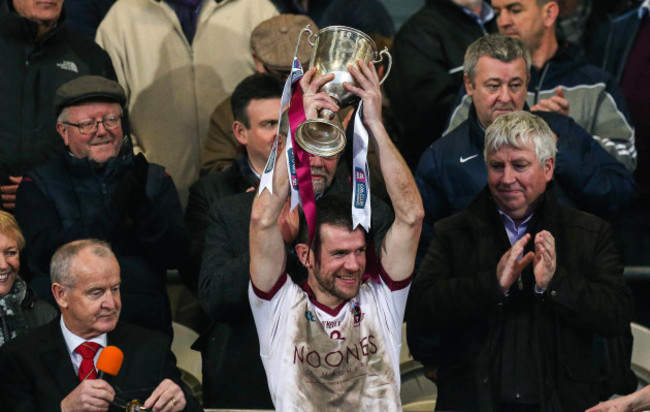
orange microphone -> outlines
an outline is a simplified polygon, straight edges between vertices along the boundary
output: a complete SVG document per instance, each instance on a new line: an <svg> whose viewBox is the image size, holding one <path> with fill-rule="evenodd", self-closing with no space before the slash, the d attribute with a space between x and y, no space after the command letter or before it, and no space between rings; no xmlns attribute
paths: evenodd
<svg viewBox="0 0 650 412"><path fill-rule="evenodd" d="M113 376L117 375L121 367L123 360L123 352L115 346L106 346L101 352L97 360L96 366L98 371L98 378L109 382Z"/></svg>

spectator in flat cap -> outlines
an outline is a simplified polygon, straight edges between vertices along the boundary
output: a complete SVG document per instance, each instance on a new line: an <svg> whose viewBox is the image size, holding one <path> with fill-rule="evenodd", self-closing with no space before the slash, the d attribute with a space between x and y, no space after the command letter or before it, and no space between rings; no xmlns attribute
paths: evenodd
<svg viewBox="0 0 650 412"><path fill-rule="evenodd" d="M276 74L285 81L290 73L298 37L302 29L309 25L313 32L318 32L318 27L308 16L289 14L282 14L263 21L253 30L250 40L251 53L257 72ZM230 95L216 107L211 115L209 127L204 146L201 152L201 175L205 175L212 170L225 170L232 164L239 152L244 151L232 130L234 119L232 113ZM312 48L306 40L307 34L300 44L297 57L305 68L308 64Z"/></svg>
<svg viewBox="0 0 650 412"><path fill-rule="evenodd" d="M149 159L163 165L177 184L182 204L186 204L190 185L198 179L201 162L200 156L209 124L209 118L216 105L225 99L243 78L255 72L255 65L249 49L250 34L258 24L279 13L269 0L119 0L113 5L97 29L96 41L110 53L120 83L127 92L134 150L143 152Z"/></svg>
<svg viewBox="0 0 650 412"><path fill-rule="evenodd" d="M117 82L97 76L83 76L62 85L56 92L55 109L58 116L56 128L68 151L51 162L28 172L19 187L17 195L16 217L25 235L27 263L32 273L30 284L39 295L53 300L50 289L49 264L54 251L63 244L79 239L96 238L110 243L119 262L122 275L121 293L123 302L122 319L152 329L156 329L171 335L171 311L165 283L167 269L177 267L188 258L188 235L183 219L181 204L173 181L162 166L147 161L142 153L134 156L124 132L123 118L127 101L125 91Z"/></svg>
<svg viewBox="0 0 650 412"><path fill-rule="evenodd" d="M76 35L66 28L65 15L62 11L63 0L52 0L46 3L32 0L0 0L0 72L2 76L0 83L0 140L2 144L0 151L0 191L2 195L0 208L12 212L15 207L15 193L24 173L64 153L64 147L56 131L56 118L52 110L55 92L60 85L81 75L93 74L116 78L109 56L94 42Z"/></svg>

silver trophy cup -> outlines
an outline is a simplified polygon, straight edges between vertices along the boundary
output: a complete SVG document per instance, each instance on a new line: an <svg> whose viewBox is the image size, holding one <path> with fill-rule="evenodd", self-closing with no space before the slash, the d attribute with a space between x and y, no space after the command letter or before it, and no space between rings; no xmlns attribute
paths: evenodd
<svg viewBox="0 0 650 412"><path fill-rule="evenodd" d="M358 60L369 61L380 63L385 55L389 59L386 73L381 82L388 76L392 65L392 57L386 48L378 53L375 43L369 36L358 30L344 26L330 26L322 29L314 35L307 25L301 32L298 41L304 32L310 32L308 41L313 48L308 66L317 68L317 75L335 74L335 78L320 89L326 92L341 108L349 105L357 99L356 95L346 90L343 86L344 81L358 87L352 75L348 72L347 67L351 65L356 65ZM334 117L334 113L327 109L321 109L318 119L307 120L299 125L295 134L296 142L306 151L314 155L324 157L335 156L345 149L346 139L344 130L338 125L331 121Z"/></svg>

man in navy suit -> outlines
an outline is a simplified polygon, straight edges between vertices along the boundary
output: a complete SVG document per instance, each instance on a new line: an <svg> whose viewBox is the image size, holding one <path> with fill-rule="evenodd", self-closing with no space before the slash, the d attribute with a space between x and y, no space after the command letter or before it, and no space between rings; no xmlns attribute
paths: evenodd
<svg viewBox="0 0 650 412"><path fill-rule="evenodd" d="M61 311L61 317L3 346L0 355L0 368L3 372L0 381L0 393L3 405L14 411L92 411L120 407L124 410L124 404L138 398L148 410L166 411L201 410L194 399L184 391L167 336L162 333L118 322L121 308L119 265L109 246L104 242L90 239L72 242L60 247L53 256L50 268L53 294ZM118 374L109 380L95 379L96 373L93 367L103 348L108 345L118 346L124 354L124 361ZM92 347L97 352L85 359L80 346Z"/></svg>

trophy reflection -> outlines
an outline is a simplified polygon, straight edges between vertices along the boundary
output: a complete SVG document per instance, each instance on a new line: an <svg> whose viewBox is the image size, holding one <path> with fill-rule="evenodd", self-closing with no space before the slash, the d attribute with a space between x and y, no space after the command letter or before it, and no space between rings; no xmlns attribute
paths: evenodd
<svg viewBox="0 0 650 412"><path fill-rule="evenodd" d="M125 400L131 398L122 398L116 395L111 403L112 407L113 406L117 408L110 407L109 411L120 410L118 411L133 412L141 412L150 411L150 409L144 408L144 402L136 399L129 401Z"/></svg>
<svg viewBox="0 0 650 412"><path fill-rule="evenodd" d="M145 411L148 409L145 409L142 403L136 399L134 399L126 405L126 412L136 412Z"/></svg>
<svg viewBox="0 0 650 412"><path fill-rule="evenodd" d="M145 408L143 399L147 399L153 391L155 389L151 388L142 389L131 391L123 391L118 387L114 385L115 393L116 391L112 404L113 407L109 408L109 411L141 412L150 411L152 409Z"/></svg>
<svg viewBox="0 0 650 412"><path fill-rule="evenodd" d="M309 32L308 41L313 48L308 66L317 68L316 76L335 74L334 79L323 86L320 90L326 92L336 103L341 108L352 104L359 97L343 88L344 81L358 87L355 80L346 68L351 65L356 65L358 60L369 61L376 63L381 63L385 55L388 60L387 71L380 84L385 80L389 73L392 65L392 58L386 47L378 53L375 43L369 36L358 30L344 26L331 26L323 28L315 34L310 30L309 25L301 31L298 42L304 32ZM339 126L331 121L335 114L331 110L321 109L317 119L306 120L297 127L295 135L296 142L306 151L317 156L327 157L336 155L345 149L346 141L345 131Z"/></svg>

